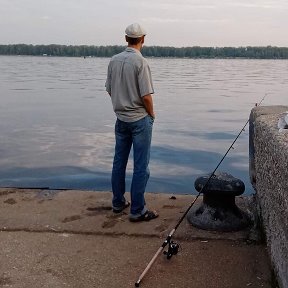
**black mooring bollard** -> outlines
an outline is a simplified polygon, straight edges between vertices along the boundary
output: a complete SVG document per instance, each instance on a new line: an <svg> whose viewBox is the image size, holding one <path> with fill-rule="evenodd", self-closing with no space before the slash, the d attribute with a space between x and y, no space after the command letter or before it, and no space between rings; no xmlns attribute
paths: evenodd
<svg viewBox="0 0 288 288"><path fill-rule="evenodd" d="M244 183L240 180L227 173L222 172L218 172L211 178L206 186L203 190L203 202L191 208L187 216L189 222L195 227L206 230L219 231L237 231L246 228L250 222L248 215L236 206L235 201L235 197L244 193L245 189ZM197 191L200 192L205 185L210 175L208 175L197 178L194 184Z"/></svg>

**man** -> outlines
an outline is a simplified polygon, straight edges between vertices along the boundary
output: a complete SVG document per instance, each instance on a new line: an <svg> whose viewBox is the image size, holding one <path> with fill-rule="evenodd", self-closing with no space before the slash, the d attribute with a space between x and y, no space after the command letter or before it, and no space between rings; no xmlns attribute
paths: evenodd
<svg viewBox="0 0 288 288"><path fill-rule="evenodd" d="M155 116L153 108L153 102L151 94L154 93L151 74L149 66L146 60L142 55L140 51L142 49L146 32L137 22L128 26L125 31L128 46L123 52L113 56L109 64L106 83L106 90L111 97L113 108L117 117L115 128L115 139L116 141L111 183L112 182L113 199L112 204L113 212L117 213L121 212L130 205L124 196L125 192L125 182L126 168L130 151L133 144L134 169L131 186L131 205L129 219L133 222L154 220L159 215L154 211L150 211L146 208L144 195L146 186L150 173L148 168L153 124Z"/></svg>

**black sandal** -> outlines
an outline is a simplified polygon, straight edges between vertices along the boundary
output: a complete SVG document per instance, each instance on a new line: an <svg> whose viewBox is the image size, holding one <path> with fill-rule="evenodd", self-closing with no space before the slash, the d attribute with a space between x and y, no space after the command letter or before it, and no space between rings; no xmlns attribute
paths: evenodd
<svg viewBox="0 0 288 288"><path fill-rule="evenodd" d="M123 207L118 207L120 208L113 207L112 210L114 213L121 213L122 211L130 206L130 202L128 200Z"/></svg>
<svg viewBox="0 0 288 288"><path fill-rule="evenodd" d="M130 218L128 219L132 222L134 222L149 221L158 217L159 216L156 211L151 211L147 210L144 214L136 218Z"/></svg>

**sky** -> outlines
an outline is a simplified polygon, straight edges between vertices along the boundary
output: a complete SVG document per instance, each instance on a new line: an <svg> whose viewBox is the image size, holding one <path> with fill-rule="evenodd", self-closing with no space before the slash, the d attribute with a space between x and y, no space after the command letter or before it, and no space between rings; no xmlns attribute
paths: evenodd
<svg viewBox="0 0 288 288"><path fill-rule="evenodd" d="M0 44L14 44L18 43L33 44L97 45L126 45L124 34L125 29L129 24L137 22L141 24L147 32L145 39L145 46L172 46L176 47L197 46L221 47L228 46L238 47L243 46L273 46L288 47L288 0L282 0L0 0Z"/></svg>

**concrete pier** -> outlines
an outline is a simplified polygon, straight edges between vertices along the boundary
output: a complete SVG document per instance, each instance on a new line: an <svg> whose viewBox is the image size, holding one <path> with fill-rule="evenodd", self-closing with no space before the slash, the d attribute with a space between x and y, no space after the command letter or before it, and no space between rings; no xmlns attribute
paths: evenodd
<svg viewBox="0 0 288 288"><path fill-rule="evenodd" d="M190 195L174 195L147 193L146 197L149 208L158 210L160 217L150 222L130 223L128 219L128 210L116 215L111 210L111 192L79 191L52 191L46 190L0 189L0 287L27 288L63 288L67 287L80 288L127 288L132 287L148 263L194 198ZM249 241L250 229L231 233L209 232L192 227L185 218L172 238L181 245L180 252L169 260L161 254L141 283L140 287L165 288L169 287L186 288L227 288L260 287L269 288L273 287L273 276L265 244ZM250 197L237 197L237 205L247 212L250 208Z"/></svg>
<svg viewBox="0 0 288 288"><path fill-rule="evenodd" d="M256 197L258 205L258 210L264 229L267 240L268 250L281 288L288 288L288 130L280 132L277 126L278 121L285 111L288 111L288 106L272 106L270 107L257 107L252 110L250 118L250 177L253 185L256 191Z"/></svg>

